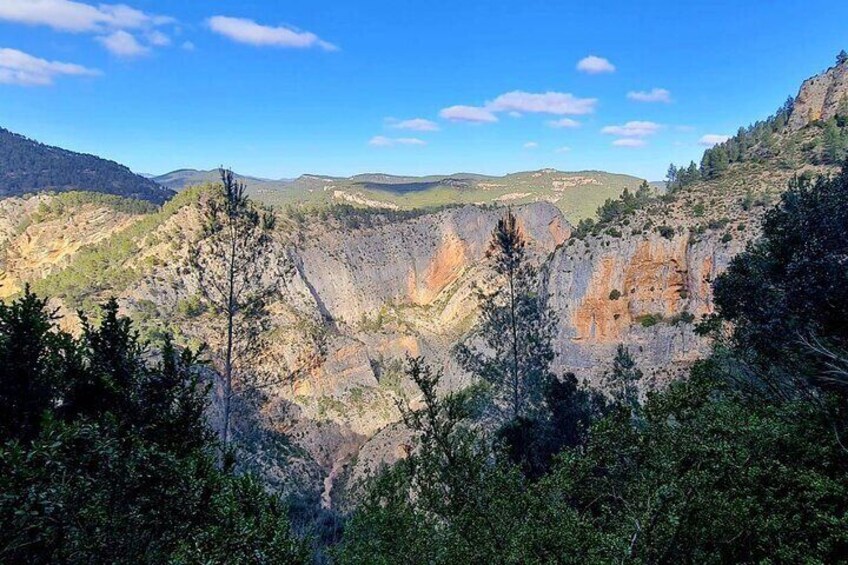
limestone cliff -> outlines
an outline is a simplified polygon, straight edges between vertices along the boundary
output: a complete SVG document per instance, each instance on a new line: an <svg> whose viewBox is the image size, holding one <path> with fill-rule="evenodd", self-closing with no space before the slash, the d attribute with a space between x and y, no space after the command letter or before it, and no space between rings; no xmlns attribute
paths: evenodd
<svg viewBox="0 0 848 565"><path fill-rule="evenodd" d="M139 219L138 215L119 211L104 204L90 203L66 208L55 207L58 197L44 194L25 198L12 197L0 200L0 298L8 297L20 291L25 283L40 279L67 266L81 249L98 243L125 229Z"/></svg>
<svg viewBox="0 0 848 565"><path fill-rule="evenodd" d="M789 128L794 131L801 129L812 122L828 120L836 115L841 105L848 104L848 58L839 58L836 65L823 73L810 78L803 83L795 100L793 112L789 120Z"/></svg>

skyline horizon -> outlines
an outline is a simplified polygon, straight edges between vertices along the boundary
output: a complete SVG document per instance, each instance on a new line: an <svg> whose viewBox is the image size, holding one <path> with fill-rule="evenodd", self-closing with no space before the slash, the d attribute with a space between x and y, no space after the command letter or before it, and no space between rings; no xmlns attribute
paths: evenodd
<svg viewBox="0 0 848 565"><path fill-rule="evenodd" d="M812 16L793 26L794 42L785 41L783 26L793 12L793 3L781 0L768 6L739 6L727 0L678 6L667 0L643 6L618 6L610 13L602 2L592 6L551 6L537 0L516 7L471 0L459 4L436 0L429 7L395 10L387 0L366 0L360 10L333 0L297 0L284 7L259 0L246 4L226 0L211 6L173 5L162 0L133 0L128 4L93 4L86 0L6 0L0 8L0 125L43 143L116 161L136 172L158 176L181 169L208 170L223 161L242 174L273 180L313 174L347 178L363 173L423 177L455 170L495 176L544 169L615 172L655 181L663 179L669 164L698 163L704 150L773 113L803 80L829 67L842 46L839 14L848 15L848 7L825 0L812 1Z"/></svg>

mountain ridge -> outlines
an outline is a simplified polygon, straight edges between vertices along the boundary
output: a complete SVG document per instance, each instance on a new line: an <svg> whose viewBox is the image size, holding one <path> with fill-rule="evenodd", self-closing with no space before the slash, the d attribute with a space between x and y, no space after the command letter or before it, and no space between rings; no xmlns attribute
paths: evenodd
<svg viewBox="0 0 848 565"><path fill-rule="evenodd" d="M89 154L76 152L44 144L0 127L0 197L13 196L48 191L63 192L85 190L150 201L160 205L172 196L173 192L142 176L134 173L124 165Z"/></svg>
<svg viewBox="0 0 848 565"><path fill-rule="evenodd" d="M464 172L418 176L381 173L363 173L347 177L341 177L307 173L293 179L270 180L239 174L235 177L245 183L249 194L262 203L279 206L324 206L341 203L368 208L383 208L397 210L431 209L449 205L480 204L525 204L533 202L546 201L557 205L572 223L591 216L607 198L617 198L627 189L634 191L644 179L625 174L595 170L565 171L549 168L515 172L499 176ZM188 186L217 181L217 170L179 169L152 179L178 192Z"/></svg>

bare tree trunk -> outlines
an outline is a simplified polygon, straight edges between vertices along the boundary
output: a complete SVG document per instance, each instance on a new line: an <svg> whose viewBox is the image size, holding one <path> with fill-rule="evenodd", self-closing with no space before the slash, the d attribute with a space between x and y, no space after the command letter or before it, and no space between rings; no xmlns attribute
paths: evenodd
<svg viewBox="0 0 848 565"><path fill-rule="evenodd" d="M235 288L235 268L236 236L231 226L231 253L229 259L228 300L227 311L227 345L225 362L224 405L224 421L222 438L225 448L228 444L230 432L231 407L232 399L233 339L235 307L234 286Z"/></svg>
<svg viewBox="0 0 848 565"><path fill-rule="evenodd" d="M519 397L519 375L518 367L519 363L518 356L517 327L515 308L514 273L513 268L510 268L509 277L511 324L513 356L513 405L514 417L517 419L519 415L520 404Z"/></svg>

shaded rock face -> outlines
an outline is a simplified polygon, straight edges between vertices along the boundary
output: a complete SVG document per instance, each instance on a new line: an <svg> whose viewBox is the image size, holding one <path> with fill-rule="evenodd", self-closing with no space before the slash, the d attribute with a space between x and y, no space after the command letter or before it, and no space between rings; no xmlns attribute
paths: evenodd
<svg viewBox="0 0 848 565"><path fill-rule="evenodd" d="M479 266L489 245L490 236L500 212L468 206L441 212L378 229L364 231L347 237L332 233L309 243L295 252L302 267L300 274L332 319L349 324L355 324L379 311L387 303L405 306L431 307L449 287L460 280L468 269ZM570 235L570 228L557 208L541 203L518 208L516 213L523 230L539 252L550 252Z"/></svg>
<svg viewBox="0 0 848 565"><path fill-rule="evenodd" d="M810 123L820 120L827 120L835 116L839 107L848 96L848 59L840 62L823 73L806 80L801 87L788 123L790 129L796 131L801 129Z"/></svg>

